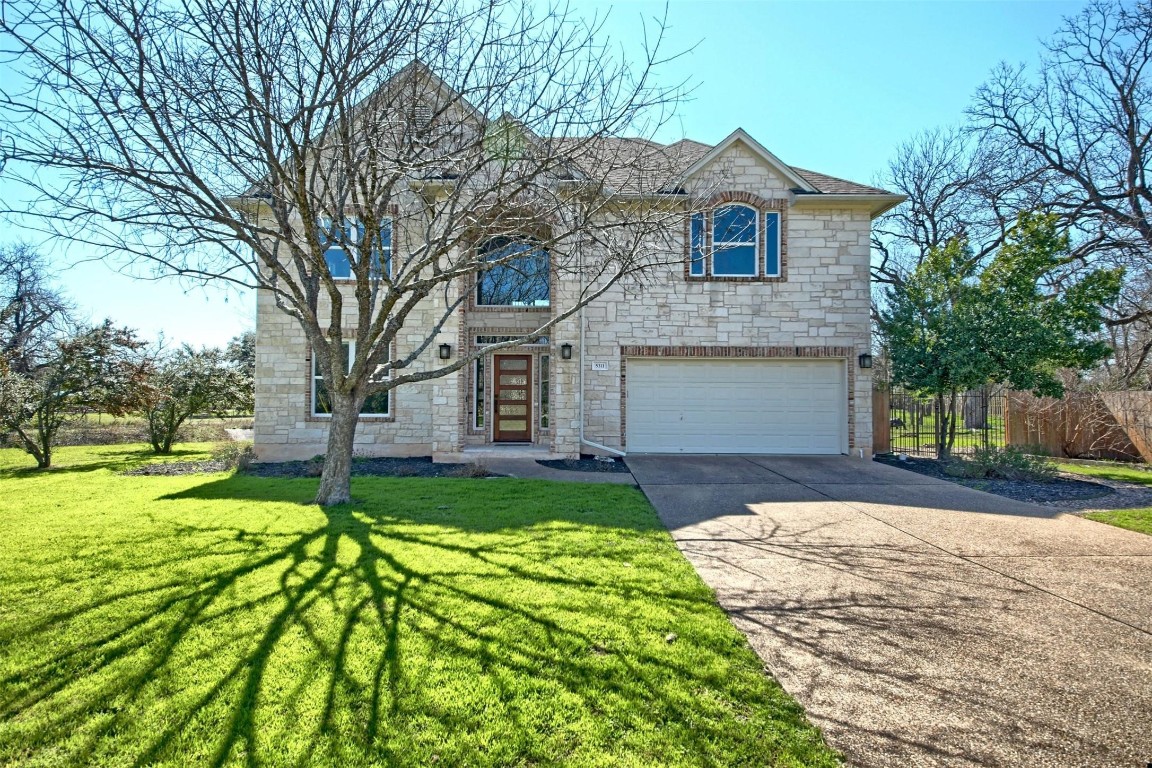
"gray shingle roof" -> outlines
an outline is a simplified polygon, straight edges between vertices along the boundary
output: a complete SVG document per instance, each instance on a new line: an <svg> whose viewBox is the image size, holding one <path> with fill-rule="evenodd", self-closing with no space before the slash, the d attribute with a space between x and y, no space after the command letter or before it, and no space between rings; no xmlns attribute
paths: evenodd
<svg viewBox="0 0 1152 768"><path fill-rule="evenodd" d="M675 192L685 171L711 151L713 146L688 139L684 139L667 145L639 138L603 138L593 143L578 139L552 139L562 151L571 149L576 167L597 180L604 179L615 191L629 193ZM883 189L796 167L790 169L802 177L821 194L857 194L862 195L893 194Z"/></svg>

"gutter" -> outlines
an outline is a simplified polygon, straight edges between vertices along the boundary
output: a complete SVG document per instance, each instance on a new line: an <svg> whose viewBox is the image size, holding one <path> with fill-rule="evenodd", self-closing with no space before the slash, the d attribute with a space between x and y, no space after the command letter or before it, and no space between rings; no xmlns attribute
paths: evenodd
<svg viewBox="0 0 1152 768"><path fill-rule="evenodd" d="M808 193L798 194L794 193L793 205L799 207L807 205L821 206L831 204L847 204L868 205L871 217L877 217L897 206L907 199L905 195L891 194L821 193Z"/></svg>

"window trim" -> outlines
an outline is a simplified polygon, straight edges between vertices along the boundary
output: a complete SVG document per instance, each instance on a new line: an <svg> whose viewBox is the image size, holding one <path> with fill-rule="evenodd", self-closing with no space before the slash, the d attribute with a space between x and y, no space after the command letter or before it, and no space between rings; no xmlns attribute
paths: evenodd
<svg viewBox="0 0 1152 768"><path fill-rule="evenodd" d="M773 283L788 281L788 213L791 203L786 197L764 198L750 192L740 191L726 191L691 203L684 212L682 235L683 239L683 280L690 282ZM756 258L756 273L743 275L715 274L713 245L714 227L713 212L735 204L755 210L757 215ZM776 223L775 241L771 243L767 241L769 216L773 216ZM767 269L770 253L774 246L776 269L770 273ZM697 226L700 231L698 238L693 236Z"/></svg>
<svg viewBox="0 0 1152 768"><path fill-rule="evenodd" d="M739 202L725 202L713 207L708 213L707 221L709 225L708 230L711 236L708 257L708 271L711 276L723 278L733 277L744 278L754 278L762 276L761 231L761 220L762 212L757 208L747 203ZM753 269L751 273L723 273L716 271L715 262L717 251L721 250L723 246L747 247L748 241L716 241L716 213L721 210L738 207L752 211L755 224L752 242L754 252L753 263Z"/></svg>
<svg viewBox="0 0 1152 768"><path fill-rule="evenodd" d="M318 364L314 350L310 350L310 361L311 365L309 414L311 418L320 419L331 419L332 413L321 413L316 411L316 403L317 381L324 379L318 370ZM393 416L394 390L387 390L388 400L388 412L360 412L359 417L378 418L389 418ZM349 367L354 358L356 345L355 340L346 340L341 343L348 345L348 361ZM384 379L391 379L391 372Z"/></svg>

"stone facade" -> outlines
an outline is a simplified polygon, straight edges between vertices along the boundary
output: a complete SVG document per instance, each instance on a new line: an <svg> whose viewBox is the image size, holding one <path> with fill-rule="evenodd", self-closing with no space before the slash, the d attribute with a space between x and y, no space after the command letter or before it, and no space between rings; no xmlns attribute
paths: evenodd
<svg viewBox="0 0 1152 768"><path fill-rule="evenodd" d="M585 440L626 451L626 359L645 356L801 358L816 357L842 359L846 368L849 452L871 454L871 371L857 369L856 357L870 348L869 283L870 222L876 203L857 203L838 194L826 201L796 193L790 180L752 147L737 140L689 179L684 190L695 200L717 203L734 199L781 213L781 277L752 279L701 279L688 277L687 227L679 236L681 248L641 286L624 282L612 287L605 296L550 330L548 343L515 348L530 355L537 376L545 356L548 362L548 428L534 424L533 442L563 456L596 451L581 443L581 399ZM311 365L306 340L295 321L278 311L266 294L258 301L256 447L259 460L307 458L325 451L325 418L311 415ZM490 419L477 420L477 408L490 413L490 386L477 405L473 366L441 379L394 389L388 417L364 417L357 431L356 452L366 455L445 455L491 442ZM466 303L425 353L424 364L430 367L440 341L451 343L456 351L474 349L477 336L511 336L534 331L551 313L570 305L579 287L570 279L553 281L550 308L487 308ZM399 344L410 349L422 340L423 318L415 314ZM446 298L430 298L424 319L434 317ZM543 390L535 380L533 413L539 415ZM573 345L572 360L561 360L562 344Z"/></svg>

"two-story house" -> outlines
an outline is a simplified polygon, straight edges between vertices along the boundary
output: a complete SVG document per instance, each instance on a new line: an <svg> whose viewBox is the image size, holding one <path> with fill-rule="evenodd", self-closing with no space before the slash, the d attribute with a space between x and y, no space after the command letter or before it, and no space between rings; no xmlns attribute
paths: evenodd
<svg viewBox="0 0 1152 768"><path fill-rule="evenodd" d="M892 193L785 164L745 132L739 129L715 146L685 140L666 147L622 138L607 156L617 160L655 150L674 164L666 188L687 202L674 227L667 261L640 284L623 282L533 343L494 351L448 377L403 385L364 404L354 450L362 455L431 456L443 460L464 460L504 446L518 446L527 454L571 457L581 453L730 453L871 455L871 408L869 285L871 220L903 200ZM307 458L325 451L327 427L323 380L302 331L263 291L258 299L255 446L260 461ZM534 331L577 293L579 276L549 271L548 253L523 242L501 239L474 245L506 256L512 248L517 260L460 283L463 300L426 355L457 355ZM416 314L397 343L418 345L426 332ZM395 250L418 234L395 232L388 246Z"/></svg>

